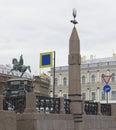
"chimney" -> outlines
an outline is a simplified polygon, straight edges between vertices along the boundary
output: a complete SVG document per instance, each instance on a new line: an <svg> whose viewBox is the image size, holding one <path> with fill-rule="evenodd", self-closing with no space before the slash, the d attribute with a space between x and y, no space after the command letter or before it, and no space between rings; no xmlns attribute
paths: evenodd
<svg viewBox="0 0 116 130"><path fill-rule="evenodd" d="M92 55L90 55L90 59L91 61L94 60L94 56Z"/></svg>
<svg viewBox="0 0 116 130"><path fill-rule="evenodd" d="M116 53L113 53L113 57L116 57Z"/></svg>
<svg viewBox="0 0 116 130"><path fill-rule="evenodd" d="M84 57L81 57L81 61L84 62L86 62L86 56L82 56Z"/></svg>

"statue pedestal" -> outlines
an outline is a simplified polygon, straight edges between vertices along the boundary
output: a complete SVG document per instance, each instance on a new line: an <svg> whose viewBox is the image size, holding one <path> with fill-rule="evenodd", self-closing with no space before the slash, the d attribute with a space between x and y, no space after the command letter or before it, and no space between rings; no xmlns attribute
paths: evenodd
<svg viewBox="0 0 116 130"><path fill-rule="evenodd" d="M33 90L33 84L32 80L30 80L26 78L13 78L6 81L5 93L5 96L9 97L10 95L10 97L15 96L26 96L24 95L28 92L32 92Z"/></svg>
<svg viewBox="0 0 116 130"><path fill-rule="evenodd" d="M0 82L0 95L3 95L3 91L5 87L5 82Z"/></svg>
<svg viewBox="0 0 116 130"><path fill-rule="evenodd" d="M32 80L30 80L26 78L13 78L6 81L5 93L4 94L6 106L5 109L7 110L9 107L9 103L12 110L13 109L17 112L21 113L24 112L25 106L26 100L25 102L26 94L33 91L33 84Z"/></svg>

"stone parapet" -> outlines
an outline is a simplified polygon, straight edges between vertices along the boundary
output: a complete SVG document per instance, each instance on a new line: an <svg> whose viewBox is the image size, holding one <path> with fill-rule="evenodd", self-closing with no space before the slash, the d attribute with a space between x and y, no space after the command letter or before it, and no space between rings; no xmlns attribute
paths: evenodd
<svg viewBox="0 0 116 130"><path fill-rule="evenodd" d="M112 116L108 116L94 115L83 115L83 120L82 127L83 125L83 130L115 130L116 128L116 117Z"/></svg>
<svg viewBox="0 0 116 130"><path fill-rule="evenodd" d="M61 114L65 113L64 104L64 98L62 97L60 97L60 112Z"/></svg>
<svg viewBox="0 0 116 130"><path fill-rule="evenodd" d="M48 114L32 113L23 113L25 114L21 114L17 115L17 130L75 130L74 127L74 123L72 114Z"/></svg>
<svg viewBox="0 0 116 130"><path fill-rule="evenodd" d="M3 95L0 95L0 111L4 110L3 109Z"/></svg>
<svg viewBox="0 0 116 130"><path fill-rule="evenodd" d="M25 112L36 112L36 96L34 92L28 92L30 93L26 93L26 107Z"/></svg>
<svg viewBox="0 0 116 130"><path fill-rule="evenodd" d="M17 126L16 117L16 113L12 111L0 111L0 130L17 130Z"/></svg>

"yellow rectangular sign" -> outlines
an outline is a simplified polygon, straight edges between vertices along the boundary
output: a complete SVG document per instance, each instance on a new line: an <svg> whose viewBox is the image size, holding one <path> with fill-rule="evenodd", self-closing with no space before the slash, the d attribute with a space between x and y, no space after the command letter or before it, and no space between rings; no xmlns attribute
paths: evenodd
<svg viewBox="0 0 116 130"><path fill-rule="evenodd" d="M52 53L54 52L43 52L45 53L40 53L40 68L43 68L52 67L52 60L53 54Z"/></svg>

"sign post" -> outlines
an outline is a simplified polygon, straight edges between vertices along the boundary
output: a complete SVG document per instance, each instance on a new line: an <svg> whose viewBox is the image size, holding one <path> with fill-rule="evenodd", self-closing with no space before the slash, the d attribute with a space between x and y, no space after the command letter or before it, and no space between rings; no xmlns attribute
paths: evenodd
<svg viewBox="0 0 116 130"><path fill-rule="evenodd" d="M106 97L106 101L108 105L108 91L109 93L111 89L111 88L108 84L112 76L113 75L108 75L110 76L106 75L108 76L102 75L102 78L106 84L103 88L104 92L107 94Z"/></svg>
<svg viewBox="0 0 116 130"><path fill-rule="evenodd" d="M106 92L107 96L106 100L108 105L108 92L110 92L111 88L109 85L105 85L103 88L104 92Z"/></svg>
<svg viewBox="0 0 116 130"><path fill-rule="evenodd" d="M53 53L54 53L54 60L53 73L53 98L55 98L55 51L53 52L49 52L40 53L40 68L43 68L52 67L52 63L53 64L52 62L53 58Z"/></svg>

